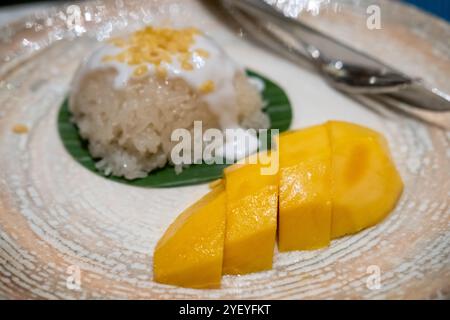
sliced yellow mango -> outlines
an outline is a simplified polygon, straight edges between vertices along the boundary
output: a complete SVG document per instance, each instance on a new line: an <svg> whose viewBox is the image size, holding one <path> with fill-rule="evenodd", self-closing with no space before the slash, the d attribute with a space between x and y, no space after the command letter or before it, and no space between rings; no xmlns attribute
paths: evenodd
<svg viewBox="0 0 450 320"><path fill-rule="evenodd" d="M383 219L389 212L393 210L403 190L403 183L390 155L387 142L382 135L370 129L358 125L345 122L333 121L326 123L331 140L332 156L332 191L333 211L331 233L333 239L347 234L351 234L374 225Z"/></svg>
<svg viewBox="0 0 450 320"><path fill-rule="evenodd" d="M280 165L279 200L278 245L279 251L304 250L310 250L328 246L330 241L331 215L331 150L326 126L320 125L282 135L279 140Z"/></svg>
<svg viewBox="0 0 450 320"><path fill-rule="evenodd" d="M330 239L357 232L379 222L393 209L403 190L403 183L391 158L387 142L382 135L373 130L354 124L337 121L332 121L325 124L283 134L279 136L278 151L254 155L224 170L225 178L210 184L211 192L180 215L168 229L156 246L154 257L154 279L158 282L193 288L213 288L219 286L221 274L243 274L271 269L276 235L278 209L278 243L280 251L317 249L329 245ZM278 160L280 170L273 174L266 174L273 171L273 161ZM273 160L270 164L264 165L268 159Z"/></svg>
<svg viewBox="0 0 450 320"><path fill-rule="evenodd" d="M278 149L280 160L280 167L282 168L297 164L306 159L311 159L309 158L325 155L330 155L330 146L328 134L326 127L323 125L318 125L295 131L291 131L284 133L279 136Z"/></svg>
<svg viewBox="0 0 450 320"><path fill-rule="evenodd" d="M275 241L276 237L278 192L278 175L261 175L262 165L258 163L242 165L238 164L225 169L225 177L227 201L226 229L224 251L223 274L243 274L271 269L272 265Z"/></svg>
<svg viewBox="0 0 450 320"><path fill-rule="evenodd" d="M282 169L280 176L279 207L279 227L278 246L280 251L305 250L310 250L324 247L329 245L330 239L331 217L330 168L329 158L317 158L312 160L307 160L297 165Z"/></svg>
<svg viewBox="0 0 450 320"><path fill-rule="evenodd" d="M154 280L161 283L193 288L216 288L220 286L222 271L226 212L225 207L226 196L223 187L217 186L203 198L180 214L177 218L169 227L155 248L153 265L154 273Z"/></svg>

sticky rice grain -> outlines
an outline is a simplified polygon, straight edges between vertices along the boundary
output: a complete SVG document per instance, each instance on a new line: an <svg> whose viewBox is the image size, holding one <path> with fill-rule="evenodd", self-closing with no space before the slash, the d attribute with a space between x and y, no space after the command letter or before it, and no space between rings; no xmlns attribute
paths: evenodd
<svg viewBox="0 0 450 320"><path fill-rule="evenodd" d="M72 120L77 124L81 136L87 140L90 153L98 161L96 167L107 175L123 176L128 179L144 177L153 170L164 167L170 160L170 152L176 142L171 142L171 135L174 129L183 128L193 131L194 121L202 121L203 130L210 128L220 128L217 116L212 113L208 105L197 90L192 89L186 81L180 78L167 80L149 74L140 78L131 78L123 89L117 89L113 83L117 72L114 68L91 70L83 75L76 90L72 92L70 100L70 110L73 116ZM234 84L236 91L235 107L237 111L240 125L245 128L269 128L269 121L266 115L261 111L262 103L260 95L256 88L251 85L244 74L240 72L234 76Z"/></svg>

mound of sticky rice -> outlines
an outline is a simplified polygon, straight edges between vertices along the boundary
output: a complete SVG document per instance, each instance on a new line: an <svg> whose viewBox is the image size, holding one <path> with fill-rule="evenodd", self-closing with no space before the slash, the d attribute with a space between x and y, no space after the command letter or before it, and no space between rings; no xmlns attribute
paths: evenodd
<svg viewBox="0 0 450 320"><path fill-rule="evenodd" d="M203 130L210 128L269 128L269 120L261 110L263 105L259 91L250 82L242 68L238 66L210 39L196 29L157 29L149 27L123 38L115 39L104 44L90 56L80 68L74 80L69 103L71 113L82 137L87 140L90 154L98 160L96 167L107 175L123 176L128 179L133 179L146 176L150 171L163 167L170 162L170 155L172 148L177 142L170 141L173 130L182 128L193 131L194 121L201 121Z"/></svg>

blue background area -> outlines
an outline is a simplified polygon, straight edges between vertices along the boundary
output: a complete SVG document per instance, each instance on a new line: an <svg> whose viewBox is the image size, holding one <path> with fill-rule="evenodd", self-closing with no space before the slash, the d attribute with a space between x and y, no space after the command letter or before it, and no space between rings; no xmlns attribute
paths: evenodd
<svg viewBox="0 0 450 320"><path fill-rule="evenodd" d="M427 11L448 21L450 21L450 0L403 0L403 1L414 5L423 9Z"/></svg>

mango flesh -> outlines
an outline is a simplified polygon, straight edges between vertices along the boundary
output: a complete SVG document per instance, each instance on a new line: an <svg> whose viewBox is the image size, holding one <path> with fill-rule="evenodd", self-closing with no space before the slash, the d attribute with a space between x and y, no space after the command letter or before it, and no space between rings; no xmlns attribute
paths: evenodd
<svg viewBox="0 0 450 320"><path fill-rule="evenodd" d="M291 131L284 133L279 136L278 149L280 161L280 167L283 168L298 164L304 160L322 156L330 156L331 149L329 141L328 131L324 125L318 125L295 131Z"/></svg>
<svg viewBox="0 0 450 320"><path fill-rule="evenodd" d="M223 274L243 274L271 269L272 265L275 241L276 237L278 193L278 175L261 175L261 164L252 164L242 165L238 164L225 169L225 177L227 200L226 229L224 250L223 269Z"/></svg>
<svg viewBox="0 0 450 320"><path fill-rule="evenodd" d="M374 225L380 221L393 210L403 190L403 183L390 155L387 142L382 135L370 129L358 125L345 122L331 121L326 124L330 135L332 153L332 193L333 213L331 229L331 237L335 238L355 233L363 229Z"/></svg>
<svg viewBox="0 0 450 320"><path fill-rule="evenodd" d="M218 186L195 204L184 211L169 227L155 248L153 265L154 271L154 280L161 283L193 288L216 288L220 286L222 271L225 228L225 202L226 196L223 187Z"/></svg>
<svg viewBox="0 0 450 320"><path fill-rule="evenodd" d="M279 143L280 162L279 199L278 244L279 251L308 250L320 248L329 245L330 239L331 217L331 151L328 134L326 127L322 125L308 128L280 136Z"/></svg>

